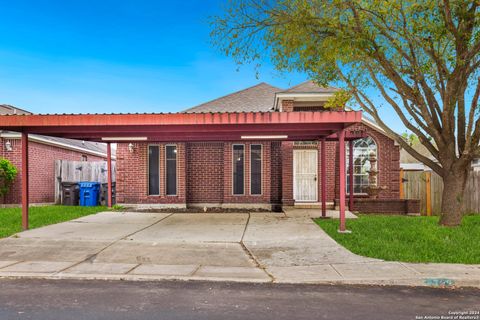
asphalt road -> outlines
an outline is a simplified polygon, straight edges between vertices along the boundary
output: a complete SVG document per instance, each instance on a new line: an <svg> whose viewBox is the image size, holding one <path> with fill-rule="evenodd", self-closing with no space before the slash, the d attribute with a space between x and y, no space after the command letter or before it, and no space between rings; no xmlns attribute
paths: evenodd
<svg viewBox="0 0 480 320"><path fill-rule="evenodd" d="M468 289L447 290L441 289L388 287L301 285L253 284L202 282L133 282L42 280L0 280L0 319L59 319L63 320L72 319L183 319L208 320L222 319L276 319L417 319L415 317L448 315L448 311L480 311L480 290Z"/></svg>

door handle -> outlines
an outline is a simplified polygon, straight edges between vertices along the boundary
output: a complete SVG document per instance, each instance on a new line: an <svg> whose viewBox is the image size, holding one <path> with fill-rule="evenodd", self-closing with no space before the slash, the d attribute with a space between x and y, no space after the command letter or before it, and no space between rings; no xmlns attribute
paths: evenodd
<svg viewBox="0 0 480 320"><path fill-rule="evenodd" d="M317 176L315 176L314 179L314 181L317 181Z"/></svg>

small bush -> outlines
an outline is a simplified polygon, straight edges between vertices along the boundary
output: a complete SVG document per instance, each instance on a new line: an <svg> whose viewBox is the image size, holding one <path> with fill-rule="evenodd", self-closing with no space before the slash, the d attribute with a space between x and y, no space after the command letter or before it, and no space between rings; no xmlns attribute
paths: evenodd
<svg viewBox="0 0 480 320"><path fill-rule="evenodd" d="M7 194L18 172L17 168L7 159L3 158L0 158L0 196L3 196Z"/></svg>

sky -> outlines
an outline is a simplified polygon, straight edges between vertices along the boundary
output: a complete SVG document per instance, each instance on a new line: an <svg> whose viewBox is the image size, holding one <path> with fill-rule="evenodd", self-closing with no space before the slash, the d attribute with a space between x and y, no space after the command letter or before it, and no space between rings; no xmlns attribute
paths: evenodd
<svg viewBox="0 0 480 320"><path fill-rule="evenodd" d="M263 65L258 76L252 66L243 66L239 69L231 59L225 56L210 44L210 34L209 17L221 13L227 1L212 0L155 1L151 0L92 0L72 1L42 0L30 1L18 0L12 1L0 0L2 11L2 22L0 26L0 104L9 104L37 113L98 113L177 112L235 91L263 82L283 88L287 88L307 80L307 75L296 73L281 74L267 63ZM391 115L387 122L399 130L403 129Z"/></svg>

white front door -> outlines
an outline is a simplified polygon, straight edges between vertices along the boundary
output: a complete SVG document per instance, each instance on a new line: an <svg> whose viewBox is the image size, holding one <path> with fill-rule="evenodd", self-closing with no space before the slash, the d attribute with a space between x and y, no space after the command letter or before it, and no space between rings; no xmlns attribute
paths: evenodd
<svg viewBox="0 0 480 320"><path fill-rule="evenodd" d="M294 150L294 200L300 202L317 202L317 185L318 187L317 178L317 170L318 166L317 161L317 150Z"/></svg>

